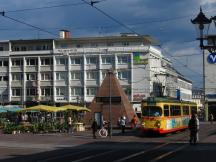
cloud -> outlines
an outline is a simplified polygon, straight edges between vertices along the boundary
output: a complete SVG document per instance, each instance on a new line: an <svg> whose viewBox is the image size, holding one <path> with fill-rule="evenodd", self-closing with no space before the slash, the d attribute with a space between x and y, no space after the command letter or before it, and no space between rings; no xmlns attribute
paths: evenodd
<svg viewBox="0 0 216 162"><path fill-rule="evenodd" d="M203 5L208 5L215 4L216 3L215 0L200 0L200 4Z"/></svg>

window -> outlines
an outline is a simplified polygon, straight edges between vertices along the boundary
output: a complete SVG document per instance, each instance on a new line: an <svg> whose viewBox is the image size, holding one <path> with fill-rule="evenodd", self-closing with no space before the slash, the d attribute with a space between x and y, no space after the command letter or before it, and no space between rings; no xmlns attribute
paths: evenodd
<svg viewBox="0 0 216 162"><path fill-rule="evenodd" d="M8 61L4 60L6 61L0 60L0 64L1 68L3 66L8 66Z"/></svg>
<svg viewBox="0 0 216 162"><path fill-rule="evenodd" d="M34 96L38 93L37 92L36 88L27 88L26 91L26 95L29 96Z"/></svg>
<svg viewBox="0 0 216 162"><path fill-rule="evenodd" d="M170 106L171 116L180 116L181 114L181 107L176 105L172 105Z"/></svg>
<svg viewBox="0 0 216 162"><path fill-rule="evenodd" d="M67 59L65 58L56 58L56 64L59 65L67 65Z"/></svg>
<svg viewBox="0 0 216 162"><path fill-rule="evenodd" d="M21 46L21 51L26 51L28 49L24 46Z"/></svg>
<svg viewBox="0 0 216 162"><path fill-rule="evenodd" d="M154 106L147 106L143 108L142 111L142 115L145 116L154 116L155 117L163 115L162 114L162 109L160 107Z"/></svg>
<svg viewBox="0 0 216 162"><path fill-rule="evenodd" d="M91 47L98 47L98 44L96 43L91 43Z"/></svg>
<svg viewBox="0 0 216 162"><path fill-rule="evenodd" d="M80 65L81 63L82 58L76 57L78 58L71 58L71 64L76 65Z"/></svg>
<svg viewBox="0 0 216 162"><path fill-rule="evenodd" d="M197 107L195 106L191 106L191 114L195 114L193 113L197 114Z"/></svg>
<svg viewBox="0 0 216 162"><path fill-rule="evenodd" d="M189 115L189 106L183 106L183 115Z"/></svg>
<svg viewBox="0 0 216 162"><path fill-rule="evenodd" d="M49 96L53 95L53 89L51 87L47 87L45 88L41 88L41 95L44 96Z"/></svg>
<svg viewBox="0 0 216 162"><path fill-rule="evenodd" d="M12 61L12 66L19 66L23 65L23 60L19 59L15 59L13 60Z"/></svg>
<svg viewBox="0 0 216 162"><path fill-rule="evenodd" d="M74 80L80 80L81 78L81 72L79 71L72 71L71 74L71 79Z"/></svg>
<svg viewBox="0 0 216 162"><path fill-rule="evenodd" d="M8 81L9 80L8 76L0 76L0 81Z"/></svg>
<svg viewBox="0 0 216 162"><path fill-rule="evenodd" d="M3 76L3 81L8 81L9 80L8 76Z"/></svg>
<svg viewBox="0 0 216 162"><path fill-rule="evenodd" d="M66 94L65 89L66 88L62 87L60 88L56 88L56 95L59 96L64 96Z"/></svg>
<svg viewBox="0 0 216 162"><path fill-rule="evenodd" d="M86 63L89 64L96 64L97 62L97 58L95 57L87 57L86 59Z"/></svg>
<svg viewBox="0 0 216 162"><path fill-rule="evenodd" d="M36 58L27 58L26 61L26 65L29 66L33 66L38 65L38 59Z"/></svg>
<svg viewBox="0 0 216 162"><path fill-rule="evenodd" d="M102 57L102 64L111 64L112 62L112 57Z"/></svg>
<svg viewBox="0 0 216 162"><path fill-rule="evenodd" d="M107 46L111 47L115 45L112 43L107 43Z"/></svg>
<svg viewBox="0 0 216 162"><path fill-rule="evenodd" d="M56 73L56 80L65 80L65 73Z"/></svg>
<svg viewBox="0 0 216 162"><path fill-rule="evenodd" d="M93 87L95 88L87 88L86 91L87 96L95 96L96 94L96 92L97 88Z"/></svg>
<svg viewBox="0 0 216 162"><path fill-rule="evenodd" d="M131 87L129 86L122 86L122 87L124 91L127 96L131 96Z"/></svg>
<svg viewBox="0 0 216 162"><path fill-rule="evenodd" d="M118 73L118 78L121 79L129 79L129 72L127 71L121 71L119 72Z"/></svg>
<svg viewBox="0 0 216 162"><path fill-rule="evenodd" d="M37 80L37 74L35 73L29 73L31 74L26 74L26 80L30 81L33 80Z"/></svg>
<svg viewBox="0 0 216 162"><path fill-rule="evenodd" d="M83 45L81 44L77 44L76 47L79 48L83 47Z"/></svg>
<svg viewBox="0 0 216 162"><path fill-rule="evenodd" d="M21 96L22 92L21 88L13 88L12 91L12 96L16 96L14 97L18 96Z"/></svg>
<svg viewBox="0 0 216 162"><path fill-rule="evenodd" d="M74 96L79 96L83 95L83 88L81 87L72 87L71 90L71 95Z"/></svg>
<svg viewBox="0 0 216 162"><path fill-rule="evenodd" d="M125 46L129 46L129 42L123 42L122 45Z"/></svg>
<svg viewBox="0 0 216 162"><path fill-rule="evenodd" d="M20 51L20 50L19 46L14 46L12 47L14 51Z"/></svg>
<svg viewBox="0 0 216 162"><path fill-rule="evenodd" d="M4 48L2 47L0 47L0 51L4 51Z"/></svg>
<svg viewBox="0 0 216 162"><path fill-rule="evenodd" d="M3 63L4 64L2 65L7 67L8 65L8 61L4 61Z"/></svg>
<svg viewBox="0 0 216 162"><path fill-rule="evenodd" d="M53 59L51 58L41 58L41 65L53 65Z"/></svg>
<svg viewBox="0 0 216 162"><path fill-rule="evenodd" d="M88 71L87 74L87 79L90 80L96 80L97 78L97 72L95 71Z"/></svg>
<svg viewBox="0 0 216 162"><path fill-rule="evenodd" d="M23 79L23 74L19 73L16 73L12 74L12 80L15 81L19 81Z"/></svg>
<svg viewBox="0 0 216 162"><path fill-rule="evenodd" d="M169 116L169 106L168 105L164 105L164 116Z"/></svg>
<svg viewBox="0 0 216 162"><path fill-rule="evenodd" d="M117 57L118 61L118 64L127 64L129 61L128 56L119 56Z"/></svg>
<svg viewBox="0 0 216 162"><path fill-rule="evenodd" d="M51 73L41 73L41 80L53 80L52 75Z"/></svg>

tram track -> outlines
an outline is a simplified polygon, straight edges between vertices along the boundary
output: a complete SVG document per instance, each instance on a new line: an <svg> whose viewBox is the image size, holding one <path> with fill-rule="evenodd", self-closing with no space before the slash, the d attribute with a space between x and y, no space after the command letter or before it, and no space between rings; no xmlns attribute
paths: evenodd
<svg viewBox="0 0 216 162"><path fill-rule="evenodd" d="M151 149L146 150L142 151L139 152L128 156L114 161L115 162L121 162L126 161L128 162L132 160L133 161L139 161L138 159L146 155L146 158L148 155L148 158L147 158L142 159L146 162L156 162L163 161L163 159L168 158L168 157L173 155L179 151L180 151L190 146L189 143L179 143L179 146L171 150L164 152L162 152L167 149L164 148L170 145L174 145L173 144L172 142L167 142L169 143L164 143L157 146ZM207 133L202 134L199 138L199 142L203 141L203 140L216 131L215 128L210 128L210 130L208 129ZM189 138L189 132L184 132L187 134L182 137L178 139L177 140L177 141L181 141L183 139ZM157 151L162 153L158 155L157 154L154 158L154 154L155 154L158 152ZM162 151L160 150L164 150Z"/></svg>

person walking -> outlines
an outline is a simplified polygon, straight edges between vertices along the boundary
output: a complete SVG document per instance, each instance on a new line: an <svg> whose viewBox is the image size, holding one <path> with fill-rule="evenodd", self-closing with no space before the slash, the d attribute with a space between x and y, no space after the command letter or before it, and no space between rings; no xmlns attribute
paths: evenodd
<svg viewBox="0 0 216 162"><path fill-rule="evenodd" d="M209 117L210 123L213 124L214 117L212 113L211 113Z"/></svg>
<svg viewBox="0 0 216 162"><path fill-rule="evenodd" d="M198 139L199 123L199 121L196 115L197 114L192 114L192 116L190 120L189 121L188 128L189 126L190 134L190 141L189 139L190 144L194 144L195 145L197 143Z"/></svg>
<svg viewBox="0 0 216 162"><path fill-rule="evenodd" d="M126 120L122 117L121 116L120 123L122 133L125 133L125 130Z"/></svg>
<svg viewBox="0 0 216 162"><path fill-rule="evenodd" d="M96 120L94 120L91 127L92 128L93 138L96 139L96 134L98 127Z"/></svg>
<svg viewBox="0 0 216 162"><path fill-rule="evenodd" d="M73 133L72 120L71 116L68 116L68 133Z"/></svg>
<svg viewBox="0 0 216 162"><path fill-rule="evenodd" d="M134 115L131 121L131 128L133 129L137 127L138 120L136 115Z"/></svg>

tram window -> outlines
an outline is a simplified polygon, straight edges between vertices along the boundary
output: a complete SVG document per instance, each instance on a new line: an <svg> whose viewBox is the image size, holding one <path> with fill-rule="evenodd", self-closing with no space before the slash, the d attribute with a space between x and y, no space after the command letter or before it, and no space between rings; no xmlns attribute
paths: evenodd
<svg viewBox="0 0 216 162"><path fill-rule="evenodd" d="M197 107L195 106L191 106L191 114L197 114Z"/></svg>
<svg viewBox="0 0 216 162"><path fill-rule="evenodd" d="M171 107L171 116L180 116L181 114L181 110L180 106L175 105L171 105L170 109Z"/></svg>
<svg viewBox="0 0 216 162"><path fill-rule="evenodd" d="M168 105L164 105L164 116L169 116L169 106Z"/></svg>
<svg viewBox="0 0 216 162"><path fill-rule="evenodd" d="M145 116L161 116L162 114L162 109L160 107L152 106L146 106L148 107L144 107L142 110L142 115Z"/></svg>
<svg viewBox="0 0 216 162"><path fill-rule="evenodd" d="M183 115L189 115L189 106L183 106Z"/></svg>

